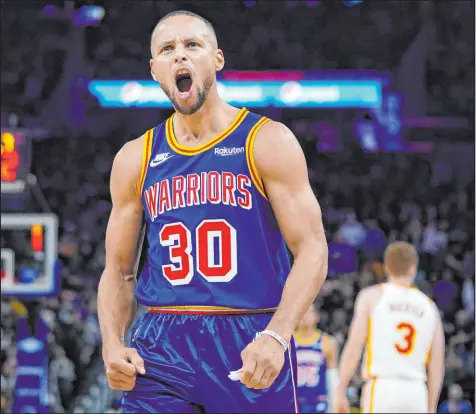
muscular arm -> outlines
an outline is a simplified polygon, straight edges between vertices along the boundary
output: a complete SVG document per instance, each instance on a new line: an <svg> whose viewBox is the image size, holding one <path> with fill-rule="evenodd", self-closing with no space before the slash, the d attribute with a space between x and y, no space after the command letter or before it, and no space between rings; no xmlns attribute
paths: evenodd
<svg viewBox="0 0 476 414"><path fill-rule="evenodd" d="M113 205L106 232L106 265L100 280L98 292L98 313L103 343L103 356L106 361L108 350L118 346L123 345L124 335L134 316L136 306L133 294L136 278L134 266L136 261L137 247L142 220L142 208L137 189L141 167L142 138L127 144L120 150L115 159L112 169L110 184L111 196Z"/></svg>
<svg viewBox="0 0 476 414"><path fill-rule="evenodd" d="M268 122L261 129L256 139L254 154L257 168L263 180L267 194L285 240L294 257L294 263L285 285L279 306L268 327L280 335L287 341L289 341L298 323L317 295L327 275L328 251L322 220L320 207L310 186L305 158L297 140L289 129L280 123Z"/></svg>
<svg viewBox="0 0 476 414"><path fill-rule="evenodd" d="M437 323L432 343L427 369L428 404L429 412L434 414L437 410L437 406L443 382L445 370L445 341L443 327L439 313L435 305L435 311L437 314Z"/></svg>
<svg viewBox="0 0 476 414"><path fill-rule="evenodd" d="M369 298L370 290L365 289L357 295L354 311L354 316L349 331L348 338L343 350L340 361L340 375L338 389L337 391L344 394L351 380L357 369L368 334L369 302Z"/></svg>
<svg viewBox="0 0 476 414"><path fill-rule="evenodd" d="M295 137L284 125L268 121L259 131L254 148L254 156L257 168L261 176L270 202L282 233L289 248L294 256L294 264L285 284L278 308L267 327L289 342L298 323L317 295L327 275L328 250L322 222L320 207L310 187L304 155ZM249 344L241 354L243 362L241 382L249 388L267 388L272 384L282 368L285 360L282 346L273 338L264 334L257 340Z"/></svg>

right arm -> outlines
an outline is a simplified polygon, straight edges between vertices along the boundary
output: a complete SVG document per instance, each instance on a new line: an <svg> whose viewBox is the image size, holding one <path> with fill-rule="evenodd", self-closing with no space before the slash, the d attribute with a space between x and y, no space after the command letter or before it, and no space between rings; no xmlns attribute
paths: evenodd
<svg viewBox="0 0 476 414"><path fill-rule="evenodd" d="M137 370L135 367L144 363L131 349L124 346L124 337L127 330L134 317L136 305L133 293L136 284L135 265L143 211L138 190L141 171L142 147L143 138L125 144L117 154L114 161L111 174L110 186L112 203L112 209L106 232L106 266L99 282L98 295L98 314L102 337L103 347L103 356L108 373L108 377L111 387L120 389ZM111 379L110 373L116 370L120 371L127 377L121 376Z"/></svg>
<svg viewBox="0 0 476 414"><path fill-rule="evenodd" d="M346 396L346 391L351 380L357 370L368 335L368 319L370 315L370 296L374 287L370 287L362 290L357 296L354 307L354 315L349 330L348 338L345 345L340 359L339 380L335 395L334 410L338 413L346 413L350 412L350 407L349 402Z"/></svg>
<svg viewBox="0 0 476 414"><path fill-rule="evenodd" d="M445 372L445 340L443 327L440 315L435 304L435 310L437 317L437 323L432 342L427 369L428 406L430 413L436 413L437 407Z"/></svg>

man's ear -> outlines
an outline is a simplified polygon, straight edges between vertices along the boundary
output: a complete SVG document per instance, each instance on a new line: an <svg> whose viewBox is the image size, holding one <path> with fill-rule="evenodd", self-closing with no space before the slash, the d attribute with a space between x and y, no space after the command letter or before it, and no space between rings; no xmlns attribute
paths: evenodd
<svg viewBox="0 0 476 414"><path fill-rule="evenodd" d="M217 72L222 70L223 69L225 64L225 60L223 52L221 49L217 49L217 50L215 53L215 69Z"/></svg>
<svg viewBox="0 0 476 414"><path fill-rule="evenodd" d="M153 72L152 67L153 69L153 61L154 60L150 59L150 63L151 75L153 79L153 80L157 81L157 79L154 73Z"/></svg>

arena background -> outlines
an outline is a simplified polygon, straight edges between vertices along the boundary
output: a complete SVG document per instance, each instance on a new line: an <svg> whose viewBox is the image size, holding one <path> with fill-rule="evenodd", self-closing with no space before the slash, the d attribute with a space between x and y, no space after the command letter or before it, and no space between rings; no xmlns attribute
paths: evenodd
<svg viewBox="0 0 476 414"><path fill-rule="evenodd" d="M441 400L446 400L450 385L462 386L463 398L474 402L474 7L473 1L215 1L153 1L55 2L1 1L2 253L1 342L1 412L101 412L117 410L120 394L111 392L105 380L96 310L97 284L104 266L104 234L111 205L108 184L113 156L122 145L168 117L172 111L159 87L149 81L149 36L158 19L172 10L189 9L213 21L226 59L225 71L220 74L220 92L227 101L282 121L293 130L305 151L312 185L321 204L330 248L330 272L318 299L321 309L321 328L336 336L340 346L344 344L357 291L382 279L381 256L388 241L405 239L417 245L422 260L416 284L437 302L443 318L447 345L445 383ZM361 381L356 377L348 394L356 407Z"/></svg>

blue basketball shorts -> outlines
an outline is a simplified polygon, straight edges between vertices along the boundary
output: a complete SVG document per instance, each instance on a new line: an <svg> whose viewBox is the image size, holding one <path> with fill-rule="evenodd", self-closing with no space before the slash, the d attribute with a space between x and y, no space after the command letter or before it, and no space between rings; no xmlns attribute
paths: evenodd
<svg viewBox="0 0 476 414"><path fill-rule="evenodd" d="M330 412L328 411L329 409L328 402L324 401L319 401L321 402L314 402L310 403L306 402L299 402L299 412L302 413L315 413L324 414Z"/></svg>
<svg viewBox="0 0 476 414"><path fill-rule="evenodd" d="M257 413L297 413L296 387L295 389L297 371L294 342L288 350L282 370L270 388L261 390L249 389L239 381L233 381L228 378L229 372L242 368L241 352L254 339L257 332L265 329L273 314L204 315L177 313L147 313L139 319L132 331L132 343L144 361L146 375L137 374L136 384L133 390L123 394L121 413Z"/></svg>

